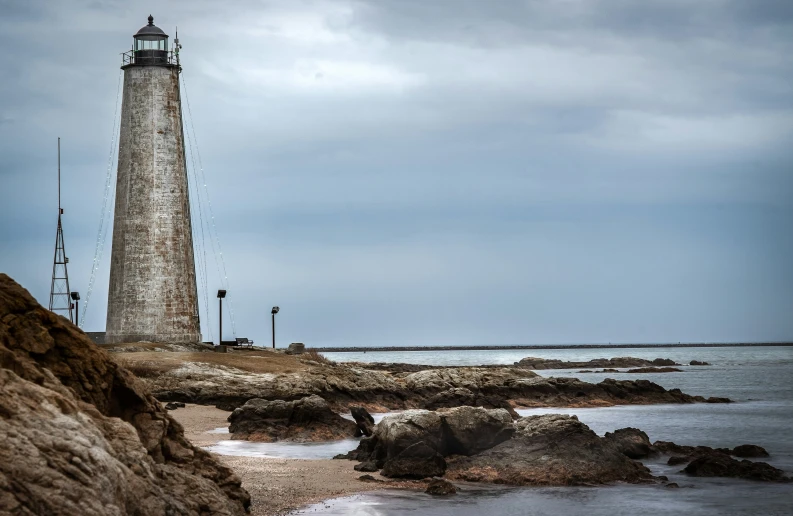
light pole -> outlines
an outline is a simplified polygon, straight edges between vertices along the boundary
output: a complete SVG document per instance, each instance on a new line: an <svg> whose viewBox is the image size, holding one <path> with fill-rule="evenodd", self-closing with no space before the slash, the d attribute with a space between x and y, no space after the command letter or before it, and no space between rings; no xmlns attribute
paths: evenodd
<svg viewBox="0 0 793 516"><path fill-rule="evenodd" d="M278 306L274 306L272 309L271 313L272 317L272 346L274 350L275 348L275 314L279 313L280 308Z"/></svg>
<svg viewBox="0 0 793 516"><path fill-rule="evenodd" d="M75 313L74 324L79 326L79 304L80 296L79 292L71 292L70 295L72 300L75 301Z"/></svg>
<svg viewBox="0 0 793 516"><path fill-rule="evenodd" d="M226 290L218 290L217 296L219 300L219 346L222 345L222 301L226 296Z"/></svg>

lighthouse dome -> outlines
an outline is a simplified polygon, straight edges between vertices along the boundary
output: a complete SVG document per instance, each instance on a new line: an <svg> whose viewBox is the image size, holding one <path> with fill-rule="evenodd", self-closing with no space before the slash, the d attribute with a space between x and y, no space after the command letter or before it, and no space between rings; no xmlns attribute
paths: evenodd
<svg viewBox="0 0 793 516"><path fill-rule="evenodd" d="M142 27L134 36L137 39L160 39L168 37L163 30L153 24L153 16L149 14L148 20L148 24Z"/></svg>

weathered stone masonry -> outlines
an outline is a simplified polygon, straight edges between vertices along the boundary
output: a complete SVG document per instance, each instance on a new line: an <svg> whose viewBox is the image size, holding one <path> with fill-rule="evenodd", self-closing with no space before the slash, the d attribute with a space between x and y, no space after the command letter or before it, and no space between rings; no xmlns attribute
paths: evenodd
<svg viewBox="0 0 793 516"><path fill-rule="evenodd" d="M200 340L196 283L179 88L179 67L171 65L132 66L124 66L124 86L119 143L118 168L106 334L106 343L141 341L164 342L196 342Z"/></svg>

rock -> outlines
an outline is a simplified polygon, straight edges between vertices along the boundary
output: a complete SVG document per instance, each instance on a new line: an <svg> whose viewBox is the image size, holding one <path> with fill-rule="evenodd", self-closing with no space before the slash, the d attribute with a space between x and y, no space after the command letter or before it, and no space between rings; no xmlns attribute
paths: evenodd
<svg viewBox="0 0 793 516"><path fill-rule="evenodd" d="M302 343L292 343L287 347L286 353L290 355L296 355L305 353L305 345Z"/></svg>
<svg viewBox="0 0 793 516"><path fill-rule="evenodd" d="M665 485L666 488L678 488L680 487L677 483L671 482Z"/></svg>
<svg viewBox="0 0 793 516"><path fill-rule="evenodd" d="M690 361L689 365L694 366L705 366L710 365L708 362L693 360L691 361Z"/></svg>
<svg viewBox="0 0 793 516"><path fill-rule="evenodd" d="M757 445L747 444L737 446L733 449L723 448L719 448L715 449L707 446L688 446L678 445L672 442L661 441L657 441L652 445L658 452L672 454L674 455L668 459L667 465L676 465L690 462L699 457L719 454L727 456L732 455L745 458L750 457L769 457L768 452L762 447Z"/></svg>
<svg viewBox="0 0 793 516"><path fill-rule="evenodd" d="M619 481L634 483L643 482L653 478L650 471L642 465L627 458L612 441L600 437L573 416L551 414L547 415L524 417L515 422L516 432L513 438L473 456L455 456L448 459L447 478L459 480L498 483L514 485L577 485L600 484Z"/></svg>
<svg viewBox="0 0 793 516"><path fill-rule="evenodd" d="M372 438L376 444L373 450L373 458L380 461L395 457L408 447L420 442L436 451L444 449L442 420L438 413L424 410L408 410L400 413L384 417L376 427Z"/></svg>
<svg viewBox="0 0 793 516"><path fill-rule="evenodd" d="M368 437L372 435L374 427L374 419L365 408L358 406L352 406L350 409L351 414L355 421L360 434Z"/></svg>
<svg viewBox="0 0 793 516"><path fill-rule="evenodd" d="M602 368L623 368L653 366L669 366L678 365L674 361L667 359L656 359L652 361L631 357L619 357L608 359L595 359L587 361L563 361L555 359L546 359L531 357L527 357L514 364L518 366L535 370L555 369Z"/></svg>
<svg viewBox="0 0 793 516"><path fill-rule="evenodd" d="M179 406L179 405L175 403L168 403L165 405L165 409L168 410L175 410L180 407Z"/></svg>
<svg viewBox="0 0 793 516"><path fill-rule="evenodd" d="M231 470L185 439L182 428L150 393L143 382L118 364L78 328L65 319L39 306L29 293L4 274L0 274L0 413L0 505L9 514L161 514L184 515L193 514L244 515L250 504L250 497Z"/></svg>
<svg viewBox="0 0 793 516"><path fill-rule="evenodd" d="M724 397L710 397L705 400L706 403L731 403L732 401L731 399Z"/></svg>
<svg viewBox="0 0 793 516"><path fill-rule="evenodd" d="M507 410L514 420L520 417L514 409L506 399L494 396L477 395L469 389L462 387L458 387L442 391L428 398L420 407L429 410L437 410L443 408L450 408L462 406L481 407L488 409L494 409L498 408Z"/></svg>
<svg viewBox="0 0 793 516"><path fill-rule="evenodd" d="M441 479L434 479L429 482L425 493L438 496L443 496L453 494L455 494L457 490L455 486L451 483L445 480Z"/></svg>
<svg viewBox="0 0 793 516"><path fill-rule="evenodd" d="M622 453L632 459L641 459L658 453L652 446L646 433L636 428L624 428L616 430L612 433L607 432L604 437L607 441L613 442Z"/></svg>
<svg viewBox="0 0 793 516"><path fill-rule="evenodd" d="M374 461L366 461L354 466L355 471L368 472L375 472L379 469Z"/></svg>
<svg viewBox="0 0 793 516"><path fill-rule="evenodd" d="M326 401L319 396L313 395L294 401L252 399L240 408L235 409L228 418L230 424L229 429L233 439L243 439L268 442L285 440L299 442L325 441L353 437L357 428L356 424L332 411Z"/></svg>
<svg viewBox="0 0 793 516"><path fill-rule="evenodd" d="M366 474L358 477L359 481L370 482L382 482L382 480L380 480L368 474Z"/></svg>
<svg viewBox="0 0 793 516"><path fill-rule="evenodd" d="M768 452L762 447L756 445L748 444L737 446L731 451L731 455L743 458L748 458L769 457Z"/></svg>
<svg viewBox="0 0 793 516"><path fill-rule="evenodd" d="M739 461L725 454L719 453L713 453L694 459L683 471L690 475L700 477L729 477L760 481L781 482L791 482L790 478L784 476L783 471L763 462L754 462L747 460Z"/></svg>
<svg viewBox="0 0 793 516"><path fill-rule="evenodd" d="M423 440L409 446L393 457L386 460L382 469L381 474L387 477L391 477L420 479L430 477L443 476L446 470L446 462L434 447L427 445Z"/></svg>
<svg viewBox="0 0 793 516"><path fill-rule="evenodd" d="M656 358L651 363L652 365L657 366L671 366L680 365L670 359Z"/></svg>
<svg viewBox="0 0 793 516"><path fill-rule="evenodd" d="M181 402L173 402L174 405L178 408L185 408L185 403Z"/></svg>
<svg viewBox="0 0 793 516"><path fill-rule="evenodd" d="M658 373L679 372L683 372L680 369L672 367L644 367L642 368L631 369L625 372L628 373Z"/></svg>
<svg viewBox="0 0 793 516"><path fill-rule="evenodd" d="M511 415L505 409L485 409L478 407L463 406L444 410L439 412L442 420L444 440L442 450L445 455L473 455L490 448L511 438L515 431Z"/></svg>

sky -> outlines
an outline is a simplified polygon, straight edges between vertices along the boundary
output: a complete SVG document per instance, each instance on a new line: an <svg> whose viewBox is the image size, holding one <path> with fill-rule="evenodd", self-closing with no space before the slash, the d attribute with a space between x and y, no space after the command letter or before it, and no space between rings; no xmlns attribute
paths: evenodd
<svg viewBox="0 0 793 516"><path fill-rule="evenodd" d="M198 174L203 169L226 269L236 335L266 344L270 337L270 307L278 304L277 343L330 346L791 341L793 334L793 3L788 0L518 0L237 1L0 1L0 267L47 306L57 217L57 137L62 137L64 229L71 287L86 296L95 253L107 171L116 172L114 141L121 56L148 15L173 38L177 25L182 49L184 109ZM104 331L110 252L109 238L97 272L83 330ZM217 338L215 291L223 285L207 239L207 307L200 291L203 338ZM224 319L224 339L232 338L232 326Z"/></svg>

